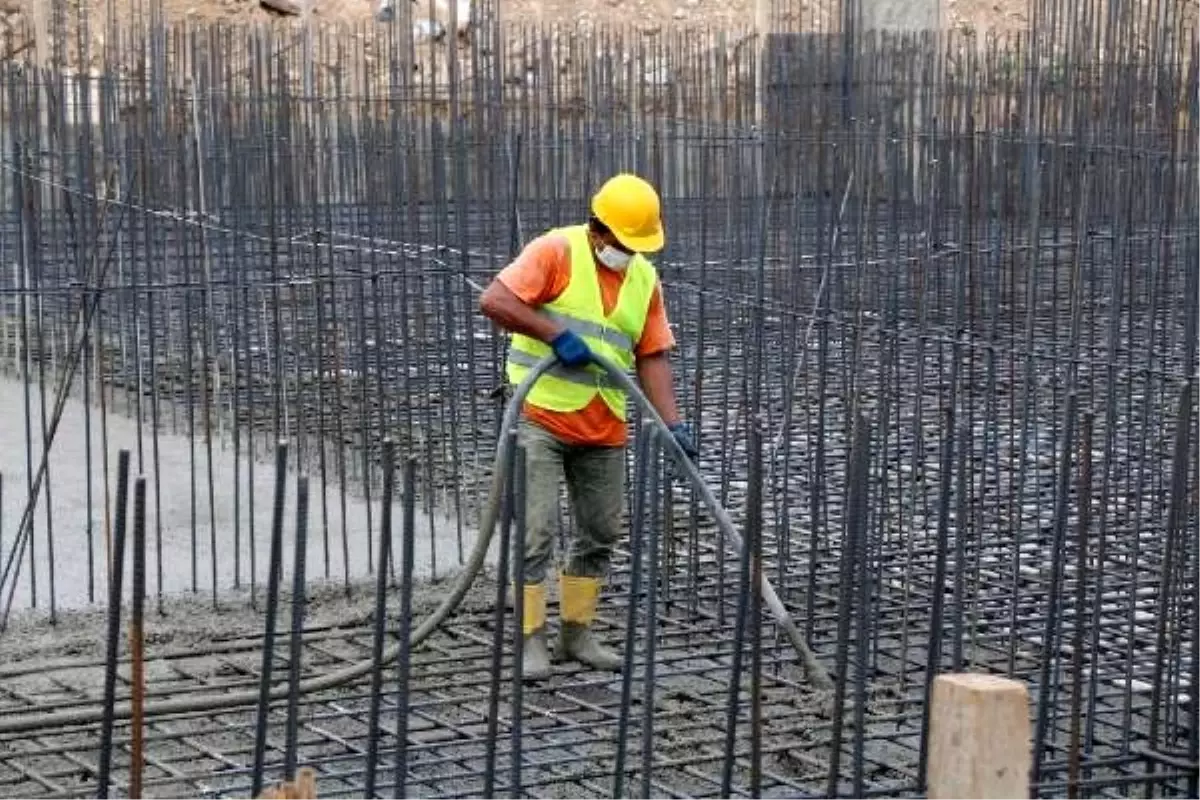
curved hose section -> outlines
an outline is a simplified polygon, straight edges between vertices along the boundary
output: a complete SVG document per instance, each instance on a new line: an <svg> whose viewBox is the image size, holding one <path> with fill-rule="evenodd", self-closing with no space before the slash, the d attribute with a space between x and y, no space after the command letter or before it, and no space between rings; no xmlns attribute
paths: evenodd
<svg viewBox="0 0 1200 800"><path fill-rule="evenodd" d="M555 357L549 354L536 365L516 388L502 419L488 501L484 509L479 534L465 566L440 604L412 633L409 646L416 646L430 636L458 607L483 567L499 515L512 447L511 437L505 434L516 427L524 400L538 377L555 363ZM634 381L604 356L596 356L596 363L638 403L646 417L661 429L663 445L696 489L735 550L741 550L742 541L726 511L717 501L692 462L669 434L665 423ZM142 712L143 718L256 705L260 700L259 690L194 695L145 703ZM763 597L773 616L800 657L810 681L817 689L831 689L832 683L826 671L817 660L764 574L761 581ZM0 734L95 723L102 719L102 709L77 708L56 712L6 716L0 720ZM375 662L367 659L336 671L301 681L298 692L308 694L333 688L370 674ZM113 718L119 720L131 718L131 704L127 701L115 705ZM384 664L398 658L401 647L398 643L385 650L380 658ZM270 699L275 700L286 698L290 688L283 684L271 690Z"/></svg>

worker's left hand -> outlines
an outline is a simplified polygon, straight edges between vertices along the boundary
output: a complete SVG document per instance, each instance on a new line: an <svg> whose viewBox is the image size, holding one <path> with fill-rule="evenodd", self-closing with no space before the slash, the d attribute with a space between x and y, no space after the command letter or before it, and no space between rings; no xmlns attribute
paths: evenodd
<svg viewBox="0 0 1200 800"><path fill-rule="evenodd" d="M677 422L668 426L673 438L687 456L695 463L698 459L698 450L695 444L691 427L687 422Z"/></svg>

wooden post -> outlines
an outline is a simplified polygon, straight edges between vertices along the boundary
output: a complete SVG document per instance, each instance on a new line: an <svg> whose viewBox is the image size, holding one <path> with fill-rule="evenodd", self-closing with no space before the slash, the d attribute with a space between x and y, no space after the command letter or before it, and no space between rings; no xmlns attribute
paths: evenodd
<svg viewBox="0 0 1200 800"><path fill-rule="evenodd" d="M1028 692L1024 683L1000 677L980 674L948 674L935 677L931 699L927 791L928 798L1028 798L1032 758Z"/></svg>
<svg viewBox="0 0 1200 800"><path fill-rule="evenodd" d="M259 796L265 800L315 800L318 796L315 777L316 777L315 769L308 767L298 769L295 781L285 781L276 786L265 789Z"/></svg>

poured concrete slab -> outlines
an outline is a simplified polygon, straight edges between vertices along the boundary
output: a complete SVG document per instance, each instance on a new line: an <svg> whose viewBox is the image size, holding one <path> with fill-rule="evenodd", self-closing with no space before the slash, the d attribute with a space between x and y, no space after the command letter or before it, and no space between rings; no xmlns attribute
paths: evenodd
<svg viewBox="0 0 1200 800"><path fill-rule="evenodd" d="M213 502L210 509L207 475L209 467L203 439L197 440L194 472L188 436L159 431L158 497L155 490L150 427L142 428L147 486L147 593L153 597L159 591L158 556L161 551L161 590L167 596L194 592L210 598L213 588L212 547L216 550L216 583L219 593L235 587L235 551L240 587L247 588L250 580L251 518L256 556L254 572L259 590L266 586L274 492L274 466L271 452L256 453L253 481L248 477L250 460L244 453L236 460L230 443L213 442ZM108 602L104 566L108 551L105 521L105 481L99 407L91 408L91 464L87 460L85 406L78 396L68 401L51 450L47 486L43 487L34 517L32 552L25 550L12 607L14 614L33 605L40 610L49 609L52 583L56 609L77 608ZM327 502L329 581L360 580L369 577L368 552L377 549L381 506L375 498L371 518L372 535L368 537L367 504L353 486L347 485L344 526L339 485L333 481L322 491L318 476L311 476L305 572L310 582L325 581L326 545L321 502ZM0 376L0 474L4 483L0 522L0 571L7 565L27 498L26 383L11 376ZM435 553L438 578L458 569L457 528L451 519L439 515L431 520L417 509L414 575L430 577ZM114 518L118 452L124 447L131 451L129 540L126 547L125 596L129 595L132 543L133 482L137 474L137 425L132 418L109 412L106 421L110 513ZM285 589L290 587L296 528L297 474L288 473L283 526ZM41 456L41 397L36 382L27 385L32 437L32 469L36 473ZM393 508L393 548L399 547L402 512L398 499ZM91 542L88 535L89 507L87 476L91 474ZM241 500L235 516L235 463ZM53 408L53 387L47 386L47 414ZM469 548L476 534L464 530L464 546ZM248 505L251 486L254 493L253 516ZM31 579L31 562L36 578L36 594Z"/></svg>

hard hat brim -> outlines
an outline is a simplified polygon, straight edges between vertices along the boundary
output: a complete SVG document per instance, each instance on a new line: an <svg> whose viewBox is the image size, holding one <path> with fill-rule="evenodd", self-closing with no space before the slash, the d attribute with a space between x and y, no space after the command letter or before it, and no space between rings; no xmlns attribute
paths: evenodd
<svg viewBox="0 0 1200 800"><path fill-rule="evenodd" d="M664 232L660 226L654 233L644 236L631 236L623 234L619 231L610 229L615 237L625 248L638 253L653 253L661 250L665 241Z"/></svg>

